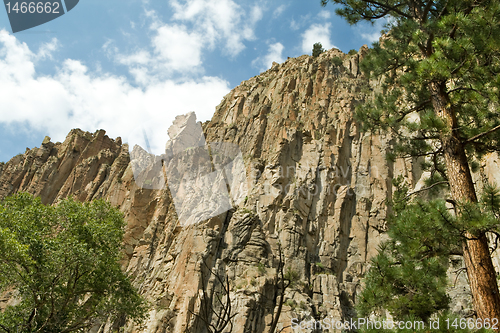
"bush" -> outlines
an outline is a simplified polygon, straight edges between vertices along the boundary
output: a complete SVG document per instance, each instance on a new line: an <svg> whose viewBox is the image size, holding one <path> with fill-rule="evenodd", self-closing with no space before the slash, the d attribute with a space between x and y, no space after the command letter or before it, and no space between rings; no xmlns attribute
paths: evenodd
<svg viewBox="0 0 500 333"><path fill-rule="evenodd" d="M341 66L343 62L341 58L337 56L336 56L332 58L331 61L333 65L339 67L337 66Z"/></svg>

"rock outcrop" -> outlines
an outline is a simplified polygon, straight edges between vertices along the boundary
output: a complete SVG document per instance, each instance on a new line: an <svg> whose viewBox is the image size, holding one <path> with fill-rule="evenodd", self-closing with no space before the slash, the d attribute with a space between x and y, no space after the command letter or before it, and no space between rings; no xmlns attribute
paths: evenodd
<svg viewBox="0 0 500 333"><path fill-rule="evenodd" d="M333 48L316 58L308 56L290 59L245 82L231 91L217 108L213 120L202 125L206 141L198 136L182 137L184 141L168 143L166 155L211 142L225 142L239 146L246 176L244 197L203 222L180 224L172 193L161 178L144 178L136 183L128 145L110 138L101 130L92 134L73 129L63 143L54 143L47 137L39 148L29 149L0 167L0 198L23 190L41 197L44 203L53 204L64 197L73 196L83 201L104 198L122 210L127 221L124 267L133 278L136 286L152 305L147 321L142 328L124 324L124 332L205 332L205 320L231 303L231 323L223 332L267 332L279 309L280 279L277 271L281 264L295 281L286 291L278 327L289 333L292 317L299 320L315 319L348 320L355 315L353 305L361 287L361 279L385 234L387 213L385 203L392 195L391 178L402 173L414 187L421 176L421 170L410 160L389 162L384 155L391 145L390 137L361 132L353 117L354 106L370 97L377 84L366 80L359 71L358 63L365 51L363 47L358 54L349 56ZM180 135L184 127L195 126L191 114L178 119L177 124L168 131L173 138ZM461 297L455 304L457 312L470 309L467 290L451 291ZM477 177L496 177L500 170L492 158ZM226 276L229 282L229 297L218 303L216 293L224 293ZM110 332L113 322L96 325L92 332ZM188 173L178 160L178 178ZM218 157L211 153L210 158L216 165Z"/></svg>

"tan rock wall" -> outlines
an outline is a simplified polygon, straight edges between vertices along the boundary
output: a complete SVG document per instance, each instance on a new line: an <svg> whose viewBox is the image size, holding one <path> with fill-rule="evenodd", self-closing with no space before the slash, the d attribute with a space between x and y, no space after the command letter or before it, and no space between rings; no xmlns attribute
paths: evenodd
<svg viewBox="0 0 500 333"><path fill-rule="evenodd" d="M51 204L72 194L82 201L104 198L123 211L127 223L124 266L133 277L135 284L152 304L149 319L142 328L125 325L125 332L205 332L203 321L197 314L218 281L209 270L229 279L232 314L232 332L267 332L277 305L276 269L279 264L279 247L283 251L285 268L298 274L299 280L287 290L279 327L290 326L292 318L349 320L354 315L353 304L361 287L361 279L386 230L385 200L392 197L392 176L403 173L415 186L422 172L409 161L388 162L384 152L390 148L390 138L361 132L353 119L354 106L370 96L377 83L368 83L359 72L359 59L364 53L363 48L358 55L348 56L337 50L330 50L315 58L304 56L288 60L245 82L231 91L217 108L212 121L203 124L207 142L225 141L237 144L242 152L247 175L248 194L243 203L228 212L204 222L184 227L179 225L170 192L166 189L156 190L141 189L135 184L127 145L107 137L103 130L92 134L73 129L62 144L45 140L41 147L29 150L0 167L0 198L22 190L41 196L44 203ZM494 159L483 168L485 174L497 175L500 169ZM95 326L94 332L110 332L110 322ZM344 65L334 66L332 57L341 57ZM470 306L465 299L463 308Z"/></svg>

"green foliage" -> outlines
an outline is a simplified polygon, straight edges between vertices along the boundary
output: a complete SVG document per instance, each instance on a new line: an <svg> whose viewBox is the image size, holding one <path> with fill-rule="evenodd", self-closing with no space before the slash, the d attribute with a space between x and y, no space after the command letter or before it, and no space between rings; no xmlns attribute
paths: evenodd
<svg viewBox="0 0 500 333"><path fill-rule="evenodd" d="M314 57L318 57L320 54L324 52L324 50L321 43L318 42L313 45L312 56Z"/></svg>
<svg viewBox="0 0 500 333"><path fill-rule="evenodd" d="M421 155L438 152L441 147L438 139L451 128L434 112L429 86L433 82L443 87L443 92L457 116L457 123L454 129L465 144L467 152L480 156L486 152L499 149L500 131L494 131L474 140L469 140L500 125L500 118L496 111L499 100L500 78L500 39L490 37L500 34L500 5L498 1L481 1L475 6L469 1L448 1L422 2L432 4L428 9L428 18L421 22L412 18L410 1L390 1L392 5L401 9L400 13L390 11L393 20L386 26L387 38L381 43L376 42L360 66L368 76L378 77L385 75L381 93L377 95L375 101L359 106L356 116L364 125L364 129L391 129L401 134L397 143L399 155ZM364 19L374 22L376 15L387 15L388 11L381 6L372 5L367 1L352 0L346 1L333 1L344 6L336 10L352 24ZM419 114L418 121L409 114Z"/></svg>
<svg viewBox="0 0 500 333"><path fill-rule="evenodd" d="M348 55L352 56L353 55L357 54L358 51L354 49L350 49L352 50L349 50Z"/></svg>
<svg viewBox="0 0 500 333"><path fill-rule="evenodd" d="M481 196L481 204L483 208L485 213L490 215L494 219L500 219L500 190L496 184L492 184L488 183L485 187Z"/></svg>
<svg viewBox="0 0 500 333"><path fill-rule="evenodd" d="M82 204L71 199L62 200L57 206L44 206L39 199L27 194L17 194L0 202L0 291L17 290L20 303L16 305L7 307L5 311L0 313L0 324L4 331L19 332L74 332L90 326L96 320L109 317L116 319L129 318L139 322L145 317L146 305L120 268L119 261L122 257L121 249L124 230L124 221L121 213L102 200Z"/></svg>
<svg viewBox="0 0 500 333"><path fill-rule="evenodd" d="M342 65L343 63L342 59L340 57L336 56L332 58L331 61L332 64L337 67Z"/></svg>
<svg viewBox="0 0 500 333"><path fill-rule="evenodd" d="M266 269L264 265L264 264L259 262L257 265L258 271L260 275L265 275L266 271Z"/></svg>
<svg viewBox="0 0 500 333"><path fill-rule="evenodd" d="M286 305L293 309L295 309L297 306L298 305L296 301L292 299L288 299L288 300L284 302L284 305Z"/></svg>
<svg viewBox="0 0 500 333"><path fill-rule="evenodd" d="M297 271L290 268L289 267L284 275L284 280L288 282L289 284L289 286L293 286L299 281L300 277L299 273Z"/></svg>
<svg viewBox="0 0 500 333"><path fill-rule="evenodd" d="M469 203L457 205L462 212L459 217L452 215L444 200L439 199L427 201L409 195L407 184L403 182L402 177L398 177L393 183L397 187L392 204L393 213L388 220L388 231L389 239L381 244L378 255L372 259L372 265L365 277L365 287L360 296L357 306L358 314L363 318L375 313L383 314L386 309L399 321L411 316L427 322L434 313L447 310L450 299L446 294L448 259L450 254L459 254L461 250L460 245L465 238L464 231L477 231L496 230L498 226L498 217L500 213L500 190L493 185L489 185L485 188L480 204Z"/></svg>
<svg viewBox="0 0 500 333"><path fill-rule="evenodd" d="M450 247L454 247L460 239L460 232L454 226L454 219L449 213L443 201L422 202L418 200L414 203L402 202L396 203L392 206L396 211L394 216L389 220L389 240L381 244L378 255L372 259L372 266L365 277L365 287L361 294L358 304L358 314L362 317L368 316L373 312L382 314L383 310L387 310L398 320L411 316L427 321L433 313L448 308L449 298L446 294L448 256L450 252ZM405 197L407 190L402 185L395 197Z"/></svg>

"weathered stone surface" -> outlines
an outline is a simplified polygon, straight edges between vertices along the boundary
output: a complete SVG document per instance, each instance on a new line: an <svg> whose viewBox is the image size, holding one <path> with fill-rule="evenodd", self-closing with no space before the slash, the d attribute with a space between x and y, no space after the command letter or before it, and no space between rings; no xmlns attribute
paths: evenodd
<svg viewBox="0 0 500 333"><path fill-rule="evenodd" d="M229 277L233 332L267 332L277 308L278 295L276 270L279 265L279 249L282 249L285 271L297 272L298 281L287 289L278 328L289 326L293 317L299 320L324 319L347 320L355 315L353 305L361 287L361 280L386 233L386 201L392 197L391 179L402 173L414 187L423 173L411 160L400 160L393 163L385 159L385 151L390 148L390 137L361 133L353 118L354 105L370 97L377 82L367 82L360 72L358 64L365 51L364 47L357 55L348 56L333 48L316 58L305 56L288 60L245 82L231 91L217 108L213 120L202 125L207 142L227 142L235 144L241 149L246 173L246 196L231 210L204 222L185 226L179 224L171 194L166 186L142 188L135 182L127 145L107 137L102 130L92 134L73 129L63 143L52 143L47 137L39 148L34 148L0 166L0 198L21 191L41 196L44 203L51 204L71 194L82 201L104 198L123 211L127 224L123 265L140 291L152 304L148 319L143 328L125 324L125 332L205 332L202 318L195 316L217 283L217 278L209 270L224 278ZM182 130L196 125L191 115L177 117L176 126L168 132L184 141L167 145L167 155L188 147L198 147L206 144L200 136L182 136ZM461 278L456 286L450 285L450 294L458 296L454 310L465 313L471 309L465 281ZM497 156L489 156L476 179L500 179L500 169ZM113 323L97 324L92 332L110 332ZM337 66L330 60L339 56L344 64ZM290 326L282 332L292 332Z"/></svg>

